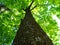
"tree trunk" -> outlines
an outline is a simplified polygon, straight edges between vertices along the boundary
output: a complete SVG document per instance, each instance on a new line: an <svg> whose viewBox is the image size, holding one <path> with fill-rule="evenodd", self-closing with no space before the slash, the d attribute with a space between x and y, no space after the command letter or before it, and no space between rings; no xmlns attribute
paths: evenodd
<svg viewBox="0 0 60 45"><path fill-rule="evenodd" d="M18 31L17 32L12 45L53 45L52 40L51 42L51 38L50 40L49 38L45 32L43 30L38 24L33 17L31 13L31 12L30 8L33 2L32 2L30 6L27 8L25 10L26 13L24 19L22 21Z"/></svg>

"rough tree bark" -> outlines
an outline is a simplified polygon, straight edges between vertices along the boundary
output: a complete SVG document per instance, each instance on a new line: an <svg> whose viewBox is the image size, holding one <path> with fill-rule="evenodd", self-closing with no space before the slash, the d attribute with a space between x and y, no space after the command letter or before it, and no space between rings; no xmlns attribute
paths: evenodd
<svg viewBox="0 0 60 45"><path fill-rule="evenodd" d="M35 1L31 1L33 2L30 4L31 5L27 7L24 11L26 12L25 16L21 23L18 31L17 32L13 42L12 45L53 45L52 41L51 40L43 30L38 24L33 17L31 11L30 7L31 7L32 3Z"/></svg>

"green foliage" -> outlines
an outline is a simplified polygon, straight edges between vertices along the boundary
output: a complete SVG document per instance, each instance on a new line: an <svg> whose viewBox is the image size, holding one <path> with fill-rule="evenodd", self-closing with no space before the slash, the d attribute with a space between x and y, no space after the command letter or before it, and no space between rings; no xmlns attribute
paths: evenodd
<svg viewBox="0 0 60 45"><path fill-rule="evenodd" d="M59 28L57 21L58 20L60 19L60 0L35 0L34 5L31 6L34 7L32 6L37 5L37 6L33 11L32 9L32 13L37 22L44 30L47 34L52 40L54 44L55 45L60 45L60 32L59 34L60 30L60 26ZM3 5L7 5L5 6L9 8L13 11L12 12L8 11L6 11L2 13L0 13L0 45L10 45L12 43L12 39L13 40L16 33L21 22L21 19L23 19L25 14L26 13L22 10L25 9L27 6L28 8L28 5L33 1L31 0L0 0L0 4L1 2L5 4ZM53 16L56 15L58 17L57 20L52 18L52 16Z"/></svg>

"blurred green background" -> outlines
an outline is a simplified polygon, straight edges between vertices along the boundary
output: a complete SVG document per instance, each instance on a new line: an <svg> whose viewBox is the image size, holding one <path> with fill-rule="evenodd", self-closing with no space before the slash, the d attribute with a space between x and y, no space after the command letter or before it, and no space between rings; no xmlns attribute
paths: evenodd
<svg viewBox="0 0 60 45"><path fill-rule="evenodd" d="M53 41L54 45L60 45L60 0L34 0L34 2L31 8L35 6L36 4L37 6L33 11L32 9L32 14L38 24L41 25L42 29L45 31L52 41ZM15 36L16 33L18 29L21 22L21 19L23 19L25 15L25 12L22 10L29 6L29 4L33 1L31 0L0 0L0 3L3 3L4 5L12 10L12 12L8 11L4 11L3 13L0 13L0 45L11 45Z"/></svg>

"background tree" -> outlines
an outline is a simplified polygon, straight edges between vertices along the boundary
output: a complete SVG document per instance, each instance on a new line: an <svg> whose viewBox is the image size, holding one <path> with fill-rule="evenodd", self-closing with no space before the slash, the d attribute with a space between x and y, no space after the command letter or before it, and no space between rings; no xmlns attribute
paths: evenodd
<svg viewBox="0 0 60 45"><path fill-rule="evenodd" d="M43 28L43 29L47 34L53 40L54 45L60 45L59 41L60 42L60 33L59 33L60 32L60 26L59 26L60 24L59 24L60 13L59 12L60 12L60 1L59 0L35 0L34 4L33 5L32 8L34 5L37 5L37 8L34 9L32 12L33 16L35 18L36 22L41 25L42 28ZM28 7L28 5L31 3L32 0L13 0L13 1L12 0L0 0L0 2L4 3L6 6L7 7L12 10L12 12L9 11L6 11L3 13L0 14L0 45L4 44L3 45L10 45L12 43L12 41L15 35L16 31L18 30L19 25L21 23L21 19L23 19L24 18L25 12L24 11L22 11L22 9ZM13 13L12 12L13 12ZM54 20L53 20L54 19Z"/></svg>

